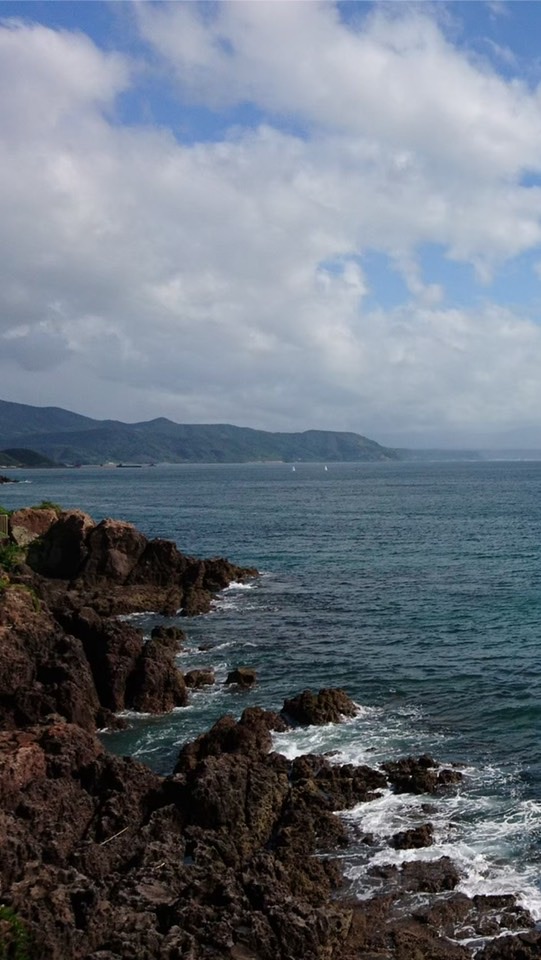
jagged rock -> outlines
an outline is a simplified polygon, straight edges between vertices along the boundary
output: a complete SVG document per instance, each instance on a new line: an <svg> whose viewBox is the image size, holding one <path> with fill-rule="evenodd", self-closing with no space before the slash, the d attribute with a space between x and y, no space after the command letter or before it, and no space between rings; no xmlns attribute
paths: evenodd
<svg viewBox="0 0 541 960"><path fill-rule="evenodd" d="M383 865L370 868L371 874L391 882L395 886L403 891L438 893L455 889L460 879L459 871L449 857L442 857L437 860L427 861L416 860L403 863L400 868L393 865Z"/></svg>
<svg viewBox="0 0 541 960"><path fill-rule="evenodd" d="M162 643L160 639L153 638L146 643L126 684L126 704L131 708L142 712L157 713L169 712L175 707L187 705L187 694L185 680L176 666L174 649Z"/></svg>
<svg viewBox="0 0 541 960"><path fill-rule="evenodd" d="M217 956L237 960L370 960L471 960L471 950L452 942L437 929L438 914L405 915L396 900L405 892L436 892L435 908L452 910L438 894L452 891L458 875L448 860L388 869L390 893L356 905L334 897L341 881L338 860L313 854L348 843L347 829L333 811L369 796L387 781L379 771L333 765L323 757L300 757L292 762L268 750L272 730L285 724L278 715L253 707L237 723L229 717L183 750L179 773L161 779L134 760L109 756L93 735L56 717L41 726L0 733L0 834L2 838L1 895L27 929L36 959L59 960L152 960L179 957L207 960ZM502 939L502 953L490 952L482 960L517 960L537 956L538 933L529 938ZM458 905L456 917L466 915ZM464 897L471 910L475 903Z"/></svg>
<svg viewBox="0 0 541 960"><path fill-rule="evenodd" d="M124 584L136 566L148 543L147 538L130 523L109 519L105 519L93 528L86 539L87 558L80 575L86 585L105 579L109 582Z"/></svg>
<svg viewBox="0 0 541 960"><path fill-rule="evenodd" d="M183 747L179 755L175 772L184 772L195 769L198 764L208 757L242 753L253 756L268 753L272 747L271 731L285 731L287 726L278 714L256 707L245 709L238 723L229 715L222 716L211 729Z"/></svg>
<svg viewBox="0 0 541 960"><path fill-rule="evenodd" d="M38 538L44 535L58 519L57 511L51 508L44 509L30 508L24 508L13 512L9 518L9 534L12 541L19 546L25 547Z"/></svg>
<svg viewBox="0 0 541 960"><path fill-rule="evenodd" d="M213 685L215 682L215 674L213 669L194 669L184 673L184 680L187 687L192 688L197 688L208 685Z"/></svg>
<svg viewBox="0 0 541 960"><path fill-rule="evenodd" d="M323 688L316 694L307 689L295 697L284 701L282 712L285 717L301 725L319 725L339 722L346 717L353 717L357 712L357 708L343 689Z"/></svg>
<svg viewBox="0 0 541 960"><path fill-rule="evenodd" d="M88 730L94 729L100 705L90 668L80 641L62 631L47 609L37 601L32 591L23 585L17 584L0 591L0 724L5 728L24 726L38 722L50 714L58 714Z"/></svg>
<svg viewBox="0 0 541 960"><path fill-rule="evenodd" d="M438 930L447 937L458 939L468 939L498 936L502 930L523 931L534 926L533 917L516 902L515 898L509 895L477 895L472 898L460 893L454 893L451 897L438 898L434 902L415 911L414 917Z"/></svg>
<svg viewBox="0 0 541 960"><path fill-rule="evenodd" d="M175 657L178 641L176 631L159 633L145 643L142 632L128 623L103 618L90 608L86 607L76 612L62 613L57 614L65 629L81 639L92 674L101 706L114 712L130 709L153 713L169 712L173 707L185 705L188 699L183 678L176 665Z"/></svg>
<svg viewBox="0 0 541 960"><path fill-rule="evenodd" d="M226 685L235 685L241 688L249 688L254 686L257 681L257 673L255 669L248 667L238 667L229 672L225 681Z"/></svg>
<svg viewBox="0 0 541 960"><path fill-rule="evenodd" d="M175 615L180 608L184 617L209 611L214 593L233 580L256 576L257 570L238 567L224 559L201 560L185 556L179 552L174 543L161 539L149 540L131 524L107 518L96 525L87 515L77 511L64 511L41 536L30 544L26 560L32 569L44 577L68 580L77 591L80 606L89 602L99 614L108 616L144 610L155 610L167 615Z"/></svg>
<svg viewBox="0 0 541 960"><path fill-rule="evenodd" d="M337 810L346 809L359 803L368 801L376 795L376 791L384 789L387 785L385 776L378 771L363 765L355 766L351 764L338 765L332 764L324 757L311 755L303 755L292 760L290 777L293 784L308 784L311 791L316 787L315 802L322 804L328 809Z"/></svg>
<svg viewBox="0 0 541 960"><path fill-rule="evenodd" d="M538 960L541 955L541 931L529 931L518 935L500 937L486 945L481 951L476 954L476 960Z"/></svg>

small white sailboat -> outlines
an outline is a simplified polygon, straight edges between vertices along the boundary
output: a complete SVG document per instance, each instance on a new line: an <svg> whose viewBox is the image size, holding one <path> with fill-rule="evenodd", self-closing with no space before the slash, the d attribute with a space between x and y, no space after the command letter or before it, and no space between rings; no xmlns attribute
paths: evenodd
<svg viewBox="0 0 541 960"><path fill-rule="evenodd" d="M296 469L294 465L292 468L292 472L296 472Z"/></svg>
<svg viewBox="0 0 541 960"><path fill-rule="evenodd" d="M324 467L324 471L327 472L328 470L328 468L326 464Z"/></svg>

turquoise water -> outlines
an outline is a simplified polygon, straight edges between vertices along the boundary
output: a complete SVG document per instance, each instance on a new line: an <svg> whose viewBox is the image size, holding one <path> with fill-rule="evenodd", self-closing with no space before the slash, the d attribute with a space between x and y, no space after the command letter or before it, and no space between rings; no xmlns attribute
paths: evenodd
<svg viewBox="0 0 541 960"><path fill-rule="evenodd" d="M256 665L260 679L256 692L239 695L220 686L194 695L192 705L165 718L133 718L130 731L106 737L113 750L134 753L161 771L170 770L180 744L226 710L237 714L250 702L278 708L283 698L307 686L343 685L363 707L359 719L342 727L288 734L276 744L290 755L303 750L332 749L348 760L373 762L408 751L429 750L441 758L467 764L464 788L439 804L439 852L448 852L463 864L465 891L522 889L524 901L541 913L541 462L328 465L298 464L294 473L288 465L168 466L136 470L97 469L17 472L32 482L1 488L0 499L8 508L49 499L88 510L96 520L109 515L135 522L147 535L173 538L184 552L200 555L225 555L236 562L256 565L263 575L249 588L234 587L224 592L210 615L183 623L189 638L180 666L213 665L221 681L233 665ZM415 801L384 796L379 804L352 814L383 837L391 824L409 823L420 814ZM362 887L364 866L353 857L349 874ZM157 619L146 615L138 620L148 630ZM384 848L373 856L391 859Z"/></svg>

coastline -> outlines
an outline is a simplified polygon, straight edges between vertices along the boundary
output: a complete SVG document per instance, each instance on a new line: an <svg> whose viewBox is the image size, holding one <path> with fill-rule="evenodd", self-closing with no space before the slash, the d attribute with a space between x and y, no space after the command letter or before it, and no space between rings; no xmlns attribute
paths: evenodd
<svg viewBox="0 0 541 960"><path fill-rule="evenodd" d="M222 562L184 559L168 541L148 541L130 525L107 520L97 525L82 513L33 514L26 517L26 557L8 571L0 597L0 635L3 645L2 702L9 705L3 716L0 762L6 866L2 876L1 901L16 912L33 942L31 957L116 959L122 957L144 957L320 958L387 957L461 960L476 953L482 960L519 956L539 956L541 941L531 919L508 897L469 897L454 892L460 877L452 862L412 863L374 875L374 897L352 903L339 866L339 856L355 839L335 811L374 801L382 789L425 797L428 805L443 791L459 789L460 770L440 767L429 757L390 762L379 769L333 763L331 758L304 755L290 760L272 750L271 730L284 731L284 723L332 723L354 708L336 690L286 703L282 715L252 707L238 720L224 718L208 733L182 749L175 773L161 778L136 761L109 755L96 738L96 728L128 705L167 711L188 695L175 660L181 632L157 634L145 644L139 631L115 617L142 608L151 600L171 604L187 597L193 614L207 609L213 595L230 581L257 573ZM396 850L417 849L431 839L429 809L414 835L390 838ZM0 928L5 939L14 933L9 924Z"/></svg>

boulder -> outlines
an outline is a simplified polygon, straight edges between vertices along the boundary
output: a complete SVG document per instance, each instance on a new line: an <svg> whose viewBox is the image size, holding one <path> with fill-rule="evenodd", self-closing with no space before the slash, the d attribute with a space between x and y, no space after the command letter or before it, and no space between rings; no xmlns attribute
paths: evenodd
<svg viewBox="0 0 541 960"><path fill-rule="evenodd" d="M31 543L27 555L27 561L31 568L43 576L73 581L79 574L88 554L86 542L87 536L95 525L91 517L82 511L66 511L61 514L40 539Z"/></svg>
<svg viewBox="0 0 541 960"><path fill-rule="evenodd" d="M183 772L195 769L205 758L227 754L246 754L253 757L264 755L272 749L272 731L285 731L287 727L282 718L276 713L257 707L245 709L239 721L228 715L223 716L212 726L210 730L184 746L179 755L175 772Z"/></svg>
<svg viewBox="0 0 541 960"><path fill-rule="evenodd" d="M254 668L246 667L238 667L228 673L225 683L227 685L235 685L241 688L245 689L253 687L257 681L257 673Z"/></svg>
<svg viewBox="0 0 541 960"><path fill-rule="evenodd" d="M295 697L284 701L282 713L286 718L300 725L320 725L328 723L337 723L348 717L354 717L358 709L343 689L323 688L316 694L307 689Z"/></svg>
<svg viewBox="0 0 541 960"><path fill-rule="evenodd" d="M454 890L460 879L460 875L454 863L447 857L442 857L437 860L427 861L415 860L403 863L400 868L393 865L383 865L370 868L369 873L374 876L384 879L389 883L403 892L412 892L441 893Z"/></svg>
<svg viewBox="0 0 541 960"><path fill-rule="evenodd" d="M124 584L136 566L148 543L147 538L130 523L105 518L91 530L87 539L87 556L81 576L86 585L106 579L108 583Z"/></svg>
<svg viewBox="0 0 541 960"><path fill-rule="evenodd" d="M12 541L20 547L26 547L35 540L48 532L51 527L58 519L57 511L51 508L44 509L32 508L25 508L13 512L9 518L9 533Z"/></svg>

